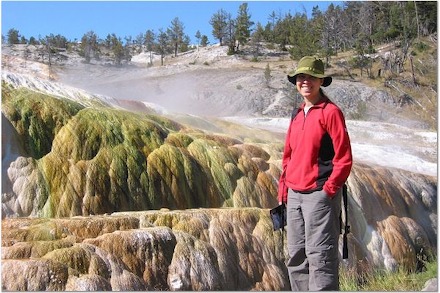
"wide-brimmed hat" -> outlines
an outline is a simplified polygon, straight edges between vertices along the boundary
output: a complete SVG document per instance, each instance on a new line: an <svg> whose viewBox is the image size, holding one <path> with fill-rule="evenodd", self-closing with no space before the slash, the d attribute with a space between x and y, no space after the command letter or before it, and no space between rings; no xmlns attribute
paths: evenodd
<svg viewBox="0 0 440 293"><path fill-rule="evenodd" d="M296 76L301 73L310 75L315 77L324 79L322 86L326 87L332 83L332 77L324 75L324 65L321 59L317 59L316 57L308 56L304 56L299 62L296 70L289 73L287 77L290 82L296 84Z"/></svg>

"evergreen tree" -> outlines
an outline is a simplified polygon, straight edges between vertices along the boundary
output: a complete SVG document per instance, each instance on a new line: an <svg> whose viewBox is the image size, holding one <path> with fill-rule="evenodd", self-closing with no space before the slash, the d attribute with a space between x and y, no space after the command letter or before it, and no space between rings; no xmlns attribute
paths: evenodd
<svg viewBox="0 0 440 293"><path fill-rule="evenodd" d="M36 38L32 36L31 38L30 36L29 43L31 45L38 45L38 43L39 45L38 40L34 39Z"/></svg>
<svg viewBox="0 0 440 293"><path fill-rule="evenodd" d="M253 53L253 59L256 61L258 58L260 52L261 42L263 41L265 32L260 22L257 22L256 29L252 34L251 41L250 40L251 49Z"/></svg>
<svg viewBox="0 0 440 293"><path fill-rule="evenodd" d="M124 48L120 39L117 38L115 34L113 34L111 41L111 50L113 54L115 63L117 65L121 65L121 61L122 61L125 55Z"/></svg>
<svg viewBox="0 0 440 293"><path fill-rule="evenodd" d="M46 55L47 54L49 69L51 72L52 60L52 49L53 43L52 38L53 40L53 34L50 35L45 37L46 38L41 39L41 44L43 45L40 51L44 60L44 55ZM49 74L50 76L50 73Z"/></svg>
<svg viewBox="0 0 440 293"><path fill-rule="evenodd" d="M268 18L270 27L273 29L275 26L275 24L278 18L275 12L276 11L272 11L269 15Z"/></svg>
<svg viewBox="0 0 440 293"><path fill-rule="evenodd" d="M314 6L312 9L312 17L310 21L310 24L312 28L312 30L321 36L319 41L322 53L326 56L329 56L331 53L331 46L330 41L331 37L331 33L330 26L331 28L331 23L326 23L324 15L321 11L318 6Z"/></svg>
<svg viewBox="0 0 440 293"><path fill-rule="evenodd" d="M273 12L268 16L268 20L269 20L265 27L265 31L264 35L265 39L269 42L274 42L275 37L274 36L274 30L277 20L279 19L274 10Z"/></svg>
<svg viewBox="0 0 440 293"><path fill-rule="evenodd" d="M135 44L139 46L142 46L145 42L145 38L144 34L141 33L137 35L135 40L134 43Z"/></svg>
<svg viewBox="0 0 440 293"><path fill-rule="evenodd" d="M320 36L313 31L312 27L308 21L305 13L301 14L297 13L290 21L289 30L289 43L291 47L289 51L292 58L297 60L304 56L309 55L315 55L318 50L319 40Z"/></svg>
<svg viewBox="0 0 440 293"><path fill-rule="evenodd" d="M84 57L86 61L86 64L90 62L92 57L99 59L99 53L98 38L96 34L92 31L87 32L89 33L84 34L81 40L80 51L80 55Z"/></svg>
<svg viewBox="0 0 440 293"><path fill-rule="evenodd" d="M144 43L144 44L146 47L147 53L148 51L150 55L150 59L149 64L151 66L153 63L153 55L152 55L155 43L155 39L156 37L153 31L149 30L147 30L145 34Z"/></svg>
<svg viewBox="0 0 440 293"><path fill-rule="evenodd" d="M11 45L14 44L19 44L20 42L20 35L18 30L12 28L12 29L9 30L7 34L7 43Z"/></svg>
<svg viewBox="0 0 440 293"><path fill-rule="evenodd" d="M167 29L167 32L169 40L173 46L174 50L174 56L177 56L178 50L181 45L182 45L184 36L184 26L182 22L180 21L178 17L176 17L172 20L171 25L171 27Z"/></svg>
<svg viewBox="0 0 440 293"><path fill-rule="evenodd" d="M274 37L274 43L280 44L279 45L280 49L284 51L288 51L286 47L289 43L289 32L291 23L293 18L290 13L283 18L280 17L275 26L274 29L273 33Z"/></svg>
<svg viewBox="0 0 440 293"><path fill-rule="evenodd" d="M231 17L229 13L222 9L219 10L219 11L212 16L209 22L213 29L212 31L212 35L219 40L220 46L224 45L223 44L223 40L227 34L228 21Z"/></svg>
<svg viewBox="0 0 440 293"><path fill-rule="evenodd" d="M49 37L50 45L53 47L58 48L62 48L66 49L68 44L68 43L67 39L63 36L59 34L55 36L52 34L51 33Z"/></svg>
<svg viewBox="0 0 440 293"><path fill-rule="evenodd" d="M360 57L354 63L358 68L370 70L371 61L364 58L374 51L375 46L388 42L396 41L399 45L391 59L387 61L387 68L396 74L404 70L404 63L409 57L410 46L420 37L437 33L437 3L433 1L401 1L397 2L381 1L346 1L341 6L330 4L325 12L320 11L318 6L313 7L311 18L308 19L305 12L293 16L289 13L285 15L273 12L268 15L268 23L263 27L259 22L253 34L252 22L247 3L243 3L239 6L238 15L234 20L225 10L221 9L211 17L212 33L222 46L227 44L229 55L234 53L251 39L251 47L255 60L259 56L260 42L266 41L278 44L281 50L289 50L292 58L296 59L306 55L318 55L326 58L326 63L329 64L331 56L348 49L355 49ZM91 58L99 58L101 45L113 51L117 65L124 59L131 60L130 51L134 45L144 45L150 53L150 64L152 64L154 50L161 54L162 64L166 54L183 52L189 49L190 39L184 32L183 24L176 16L164 36L163 31L155 44L156 37L152 31L138 35L134 43L131 37L126 38L125 46L114 34L110 35L102 43L93 31L87 33L81 38L80 55L90 62ZM3 43L16 44L42 44L40 51L43 56L47 55L51 64L51 55L58 48L67 48L70 44L65 37L59 35L36 39L32 37L28 40L15 29L11 29L2 39ZM197 31L196 36L198 45L205 46L209 43L207 36Z"/></svg>
<svg viewBox="0 0 440 293"><path fill-rule="evenodd" d="M195 35L195 36L197 40L197 45L200 45L201 35L200 31L198 29Z"/></svg>
<svg viewBox="0 0 440 293"><path fill-rule="evenodd" d="M182 39L182 41L180 45L179 44L179 48L180 52L187 52L190 48L190 37L188 35L184 35Z"/></svg>
<svg viewBox="0 0 440 293"><path fill-rule="evenodd" d="M228 54L235 54L236 50L236 24L234 20L232 18L230 14L228 14L226 30L225 39L225 43L229 44L228 45Z"/></svg>
<svg viewBox="0 0 440 293"><path fill-rule="evenodd" d="M111 49L112 41L113 36L115 36L115 34L111 35L112 34L108 34L106 38L103 43L103 44L105 48L110 50Z"/></svg>
<svg viewBox="0 0 440 293"><path fill-rule="evenodd" d="M133 39L131 35L127 36L124 37L125 41L125 45L129 45L133 44Z"/></svg>
<svg viewBox="0 0 440 293"><path fill-rule="evenodd" d="M238 42L237 51L239 50L239 45L243 45L247 43L250 36L252 30L251 28L254 24L255 23L250 20L251 16L248 10L248 4L246 3L242 3L239 7L238 15L236 19L236 22L235 37Z"/></svg>
<svg viewBox="0 0 440 293"><path fill-rule="evenodd" d="M161 57L161 64L163 67L164 63L164 59L166 55L172 52L172 49L170 45L169 35L162 30L164 29L159 29L159 33L157 39L157 43L155 44L157 53L159 53Z"/></svg>
<svg viewBox="0 0 440 293"><path fill-rule="evenodd" d="M208 37L206 35L202 35L201 40L201 45L202 47L206 47L209 43Z"/></svg>

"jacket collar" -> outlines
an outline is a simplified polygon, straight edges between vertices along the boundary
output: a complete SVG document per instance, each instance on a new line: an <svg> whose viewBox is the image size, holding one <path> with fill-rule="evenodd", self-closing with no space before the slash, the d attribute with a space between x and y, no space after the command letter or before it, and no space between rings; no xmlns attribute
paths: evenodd
<svg viewBox="0 0 440 293"><path fill-rule="evenodd" d="M328 97L324 95L322 99L320 99L317 103L313 105L313 107L320 108L325 108L325 107L330 101ZM303 110L305 106L305 102L303 102L300 107L301 110Z"/></svg>

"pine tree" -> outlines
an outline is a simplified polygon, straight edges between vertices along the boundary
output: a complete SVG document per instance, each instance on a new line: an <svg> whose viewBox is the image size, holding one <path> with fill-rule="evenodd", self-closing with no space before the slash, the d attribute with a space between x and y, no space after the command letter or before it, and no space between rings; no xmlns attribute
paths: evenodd
<svg viewBox="0 0 440 293"><path fill-rule="evenodd" d="M112 50L116 65L120 65L123 58L125 54L123 46L120 40L115 37L112 40Z"/></svg>
<svg viewBox="0 0 440 293"><path fill-rule="evenodd" d="M284 51L288 51L286 47L289 43L289 31L292 19L293 18L289 12L284 18L280 17L275 26L273 32L274 38L273 42L279 44L280 49Z"/></svg>
<svg viewBox="0 0 440 293"><path fill-rule="evenodd" d="M288 39L291 46L289 51L292 58L297 60L307 55L315 55L318 50L317 46L319 42L318 38L321 37L316 35L308 21L305 13L301 14L297 13L290 21Z"/></svg>
<svg viewBox="0 0 440 293"><path fill-rule="evenodd" d="M201 34L199 30L198 29L195 35L195 36L197 40L197 44L200 45Z"/></svg>
<svg viewBox="0 0 440 293"><path fill-rule="evenodd" d="M149 63L150 67L153 63L153 58L152 54L153 52L155 39L156 37L153 31L149 30L147 30L145 34L144 43L145 47L146 45L146 50L148 51L150 55L150 59Z"/></svg>
<svg viewBox="0 0 440 293"><path fill-rule="evenodd" d="M159 28L159 33L157 38L156 49L157 53L159 53L161 57L161 64L163 67L164 63L164 59L166 55L167 54L173 51L172 50L170 47L169 35L163 31L162 27L160 30Z"/></svg>
<svg viewBox="0 0 440 293"><path fill-rule="evenodd" d="M279 19L274 10L272 13L268 16L269 21L265 27L265 36L268 42L274 42L274 31L275 25L278 19Z"/></svg>
<svg viewBox="0 0 440 293"><path fill-rule="evenodd" d="M230 18L230 14L225 11L226 10L220 9L219 11L212 16L209 22L213 29L212 31L212 35L219 40L220 46L224 45L223 44L223 40L227 34L228 20Z"/></svg>
<svg viewBox="0 0 440 293"><path fill-rule="evenodd" d="M8 44L12 45L13 44L19 44L20 42L20 35L18 30L12 28L8 31L7 36Z"/></svg>
<svg viewBox="0 0 440 293"><path fill-rule="evenodd" d="M86 63L89 63L92 57L99 58L99 53L98 38L96 34L92 31L87 32L89 33L84 34L81 40L80 51L81 49L80 55L84 57L86 61Z"/></svg>
<svg viewBox="0 0 440 293"><path fill-rule="evenodd" d="M236 22L235 37L238 42L237 51L239 50L239 45L243 45L247 43L251 33L251 28L254 24L255 23L250 20L251 16L248 10L248 3L244 3L239 6L239 8L238 15L236 19Z"/></svg>
<svg viewBox="0 0 440 293"><path fill-rule="evenodd" d="M187 52L189 50L190 46L190 37L188 35L184 35L182 39L182 41L179 46L179 51L182 52Z"/></svg>
<svg viewBox="0 0 440 293"><path fill-rule="evenodd" d="M228 55L235 54L236 50L236 46L235 48L236 42L236 24L234 18L233 20L230 14L228 14L226 30L225 39L225 43L229 44L228 45Z"/></svg>
<svg viewBox="0 0 440 293"><path fill-rule="evenodd" d="M171 27L167 29L168 38L172 45L174 49L174 56L177 56L178 50L180 45L182 44L184 36L184 26L182 22L180 21L178 17L176 17L172 20L171 25Z"/></svg>
<svg viewBox="0 0 440 293"><path fill-rule="evenodd" d="M209 43L208 37L206 35L202 35L201 40L201 45L202 47L206 47Z"/></svg>
<svg viewBox="0 0 440 293"><path fill-rule="evenodd" d="M261 24L261 23L258 22L256 26L256 29L252 34L250 43L251 49L253 53L253 60L257 61L260 51L261 43L264 38L265 31L264 30Z"/></svg>

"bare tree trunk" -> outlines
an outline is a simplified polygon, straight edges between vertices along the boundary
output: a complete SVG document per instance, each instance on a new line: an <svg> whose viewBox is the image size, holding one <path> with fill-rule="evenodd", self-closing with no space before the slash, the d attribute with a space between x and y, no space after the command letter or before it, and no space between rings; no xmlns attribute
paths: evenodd
<svg viewBox="0 0 440 293"><path fill-rule="evenodd" d="M414 1L415 11L416 18L417 30L417 38L421 37L420 36L420 31L419 20L417 6L417 1Z"/></svg>
<svg viewBox="0 0 440 293"><path fill-rule="evenodd" d="M413 83L415 85L417 84L415 76L413 61L413 57L411 56L410 55L410 60L411 68Z"/></svg>
<svg viewBox="0 0 440 293"><path fill-rule="evenodd" d="M52 64L51 61L51 49L49 44L47 48L48 54L48 64L50 68Z"/></svg>

